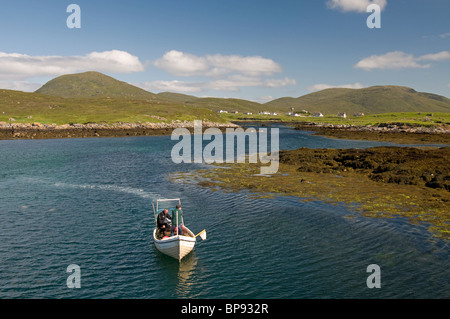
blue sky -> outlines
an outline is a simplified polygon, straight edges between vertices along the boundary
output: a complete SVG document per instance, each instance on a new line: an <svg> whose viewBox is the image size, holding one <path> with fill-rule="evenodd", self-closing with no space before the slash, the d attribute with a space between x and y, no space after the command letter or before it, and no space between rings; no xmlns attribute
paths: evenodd
<svg viewBox="0 0 450 319"><path fill-rule="evenodd" d="M346 87L359 88L377 85L401 85L450 97L450 0L373 0L381 8L381 29L368 29L366 21L370 14L365 9L372 0L245 0L121 1L47 0L35 1L15 0L1 3L0 11L0 88L33 91L50 79L63 74L95 70L141 87L155 93L169 91L201 96L234 97L263 102L285 96L296 97L329 87ZM66 21L70 14L65 11L72 2L81 8L81 28L68 28Z"/></svg>

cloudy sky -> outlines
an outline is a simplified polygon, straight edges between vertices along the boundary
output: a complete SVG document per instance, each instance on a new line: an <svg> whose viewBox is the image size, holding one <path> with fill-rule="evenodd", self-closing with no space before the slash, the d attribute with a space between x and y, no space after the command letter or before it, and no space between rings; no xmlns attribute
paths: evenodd
<svg viewBox="0 0 450 319"><path fill-rule="evenodd" d="M284 96L299 96L330 87L362 88L374 85L399 85L412 87L417 90L450 96L450 1L446 0L191 0L126 1L74 0L2 1L0 8L0 88L33 91L52 78L64 74L95 70L141 87L155 93L169 91L201 96L234 97L263 102ZM381 29L367 27L367 7L374 2L381 8ZM66 21L73 12L66 9L71 4L77 4L81 10L81 28L69 28Z"/></svg>

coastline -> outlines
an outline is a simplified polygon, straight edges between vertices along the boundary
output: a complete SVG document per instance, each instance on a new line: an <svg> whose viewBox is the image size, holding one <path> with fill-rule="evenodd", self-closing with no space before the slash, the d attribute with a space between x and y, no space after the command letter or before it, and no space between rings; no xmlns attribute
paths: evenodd
<svg viewBox="0 0 450 319"><path fill-rule="evenodd" d="M345 139L364 140L391 142L402 144L450 144L450 125L444 125L433 127L428 127L408 125L399 123L357 126L353 125L339 125L315 123L296 123L294 126L295 129L300 130L313 131L314 134L331 138Z"/></svg>
<svg viewBox="0 0 450 319"><path fill-rule="evenodd" d="M111 124L103 123L73 124L62 124L64 125L33 123L12 123L0 122L0 140L35 139L74 138L114 137L145 136L152 136L171 135L173 129L180 128L186 128L192 131L194 126L193 122L185 121L173 121L170 123L115 123ZM204 128L214 127L222 129L230 127L238 127L237 125L228 123L228 124L204 121L201 126Z"/></svg>
<svg viewBox="0 0 450 319"><path fill-rule="evenodd" d="M273 124L284 124L292 127L297 130L302 130L314 132L314 134L331 138L391 142L401 144L437 144L450 145L450 125L444 125L433 127L416 126L401 124L395 124L365 125L361 126L351 125L296 122L270 121L233 121L229 123L221 123L204 121L202 125L204 129L213 127L221 129L240 127L250 123L257 123L264 127ZM72 124L64 124L60 125L35 123L14 123L0 122L0 140L33 139L74 138L113 137L142 136L152 136L171 135L173 129L184 128L193 129L193 121L173 121L169 123L162 122L158 123L125 123L121 122L112 124L104 123Z"/></svg>

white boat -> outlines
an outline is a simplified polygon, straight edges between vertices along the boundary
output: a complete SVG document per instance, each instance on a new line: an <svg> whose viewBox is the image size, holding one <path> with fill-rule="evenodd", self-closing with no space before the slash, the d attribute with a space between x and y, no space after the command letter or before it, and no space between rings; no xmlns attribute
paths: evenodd
<svg viewBox="0 0 450 319"><path fill-rule="evenodd" d="M183 235L179 235L176 228L173 236L170 235L168 230L164 235L156 226L153 232L153 240L156 247L160 252L181 261L181 259L192 251L196 243L196 237L200 235L202 239L206 239L206 231L204 230L196 236L190 229L188 229L184 224L183 220L179 221L172 221L175 226L182 225ZM166 208L168 209L170 214L175 209L175 205L172 204L176 202L181 205L180 199L158 199L156 203L156 209L154 203L153 206L155 218L155 223L157 226L157 215ZM170 206L170 201L173 206Z"/></svg>

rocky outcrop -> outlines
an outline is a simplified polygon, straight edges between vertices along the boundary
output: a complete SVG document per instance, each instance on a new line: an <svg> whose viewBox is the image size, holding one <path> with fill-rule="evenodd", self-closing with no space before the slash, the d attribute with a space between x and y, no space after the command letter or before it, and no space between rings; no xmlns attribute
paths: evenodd
<svg viewBox="0 0 450 319"><path fill-rule="evenodd" d="M173 129L180 128L184 128L193 129L194 125L194 121L181 121L177 120L170 122L164 122L154 123L150 122L124 123L123 122L108 124L109 123L65 124L61 125L51 124L44 124L36 122L30 123L14 123L0 122L0 139L32 139L55 138L93 137L110 137L133 136L162 135L170 135ZM219 128L236 127L238 125L211 122L202 122L202 128L215 127Z"/></svg>
<svg viewBox="0 0 450 319"><path fill-rule="evenodd" d="M390 124L371 125L361 126L340 124L338 125L315 123L302 123L295 126L296 129L316 132L314 134L335 138L357 140L365 140L391 142L402 144L437 144L450 145L450 125L430 126L428 127L389 123Z"/></svg>

